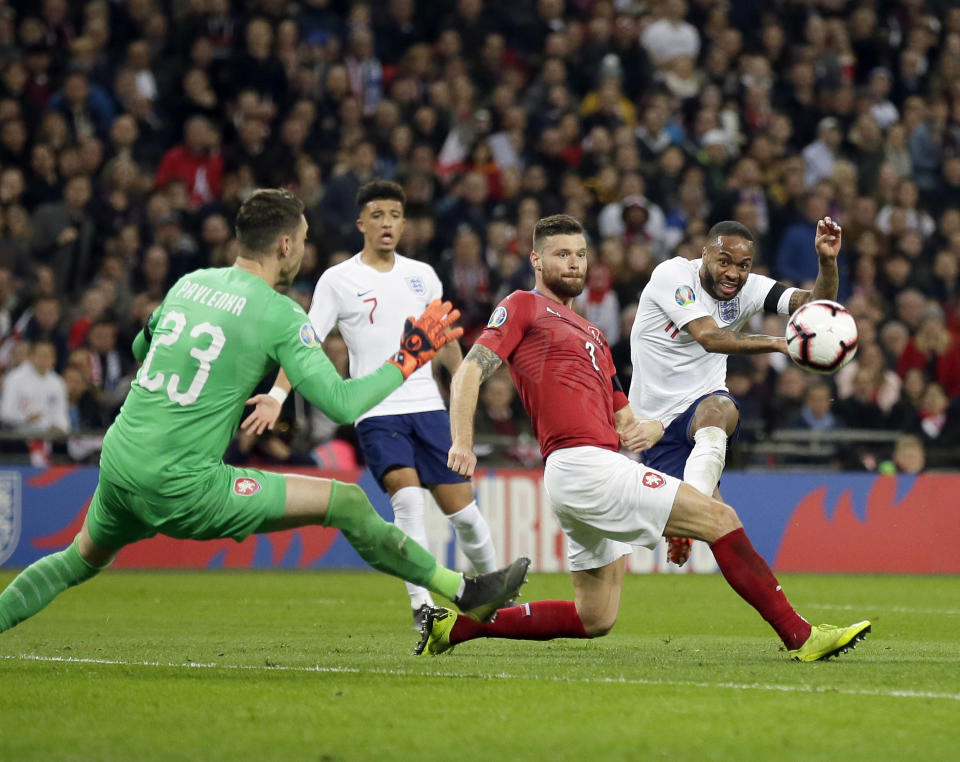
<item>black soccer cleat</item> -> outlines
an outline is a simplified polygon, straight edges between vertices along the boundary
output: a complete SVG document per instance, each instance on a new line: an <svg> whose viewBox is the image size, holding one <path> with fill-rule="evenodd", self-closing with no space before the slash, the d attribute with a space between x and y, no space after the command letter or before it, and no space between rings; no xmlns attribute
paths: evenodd
<svg viewBox="0 0 960 762"><path fill-rule="evenodd" d="M531 562L529 558L521 557L506 567L496 571L465 578L465 590L454 602L463 614L479 621L492 621L497 610L516 598L522 585L526 582L526 572Z"/></svg>
<svg viewBox="0 0 960 762"><path fill-rule="evenodd" d="M415 632L420 633L428 617L428 613L431 608L431 604L424 603L417 609L413 610L412 615L413 622L412 625Z"/></svg>

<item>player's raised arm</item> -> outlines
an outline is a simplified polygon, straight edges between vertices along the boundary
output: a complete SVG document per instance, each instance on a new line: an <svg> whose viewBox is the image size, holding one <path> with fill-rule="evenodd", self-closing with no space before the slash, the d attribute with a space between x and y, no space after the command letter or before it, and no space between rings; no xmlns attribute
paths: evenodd
<svg viewBox="0 0 960 762"><path fill-rule="evenodd" d="M490 349L480 344L474 344L455 373L451 385L450 414L452 444L448 456L448 467L459 474L468 478L472 476L476 466L476 456L473 451L474 429L474 420L480 387L502 363L500 357Z"/></svg>
<svg viewBox="0 0 960 762"><path fill-rule="evenodd" d="M842 227L828 216L818 222L815 237L815 247L819 260L818 275L812 291L798 290L792 294L789 304L790 314L807 302L822 299L837 300L839 282L838 258L841 247Z"/></svg>

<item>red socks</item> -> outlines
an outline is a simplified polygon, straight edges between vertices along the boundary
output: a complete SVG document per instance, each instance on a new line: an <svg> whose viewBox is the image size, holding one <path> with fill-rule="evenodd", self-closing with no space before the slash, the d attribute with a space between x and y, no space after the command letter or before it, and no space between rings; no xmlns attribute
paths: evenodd
<svg viewBox="0 0 960 762"><path fill-rule="evenodd" d="M536 601L498 610L495 621L491 623L479 622L460 615L450 633L450 641L452 645L476 638L488 637L527 640L548 640L561 637L568 638L589 638L572 601Z"/></svg>
<svg viewBox="0 0 960 762"><path fill-rule="evenodd" d="M728 533L712 543L711 548L722 573L732 588L770 623L789 650L799 648L810 635L811 627L791 606L770 568L754 548L742 528ZM537 601L498 610L494 623L481 623L460 615L450 633L451 646L472 639L485 637L529 640L548 640L556 638L589 638L572 601Z"/></svg>
<svg viewBox="0 0 960 762"><path fill-rule="evenodd" d="M787 648L792 650L800 647L810 635L811 627L790 605L776 578L764 560L755 550L743 529L739 528L719 538L710 546L721 571L729 584L740 596L756 609L775 630Z"/></svg>

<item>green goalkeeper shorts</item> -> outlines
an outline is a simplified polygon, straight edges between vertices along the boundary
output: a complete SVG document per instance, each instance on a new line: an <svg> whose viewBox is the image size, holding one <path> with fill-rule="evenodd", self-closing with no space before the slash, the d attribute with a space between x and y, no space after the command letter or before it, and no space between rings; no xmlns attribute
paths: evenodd
<svg viewBox="0 0 960 762"><path fill-rule="evenodd" d="M91 538L97 546L109 551L160 534L180 539L206 540L227 538L242 541L267 521L274 521L282 517L285 508L286 484L283 475L254 469L219 465L209 475L197 480L195 487L175 497L135 493L114 484L101 476L87 513L87 524Z"/></svg>

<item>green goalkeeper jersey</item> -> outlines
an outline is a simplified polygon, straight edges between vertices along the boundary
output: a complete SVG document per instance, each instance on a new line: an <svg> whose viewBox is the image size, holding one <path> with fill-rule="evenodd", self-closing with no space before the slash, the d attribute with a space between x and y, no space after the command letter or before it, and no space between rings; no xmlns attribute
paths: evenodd
<svg viewBox="0 0 960 762"><path fill-rule="evenodd" d="M403 380L400 370L390 362L365 377L343 381L327 357L305 311L291 299L273 290L261 277L234 267L199 270L178 280L134 343L134 355L143 363L117 418L105 436L101 460L101 475L123 488L166 496L186 494L207 469L218 467L243 414L245 403L262 378L282 365L292 384L307 400L338 422L348 423L399 387Z"/></svg>

